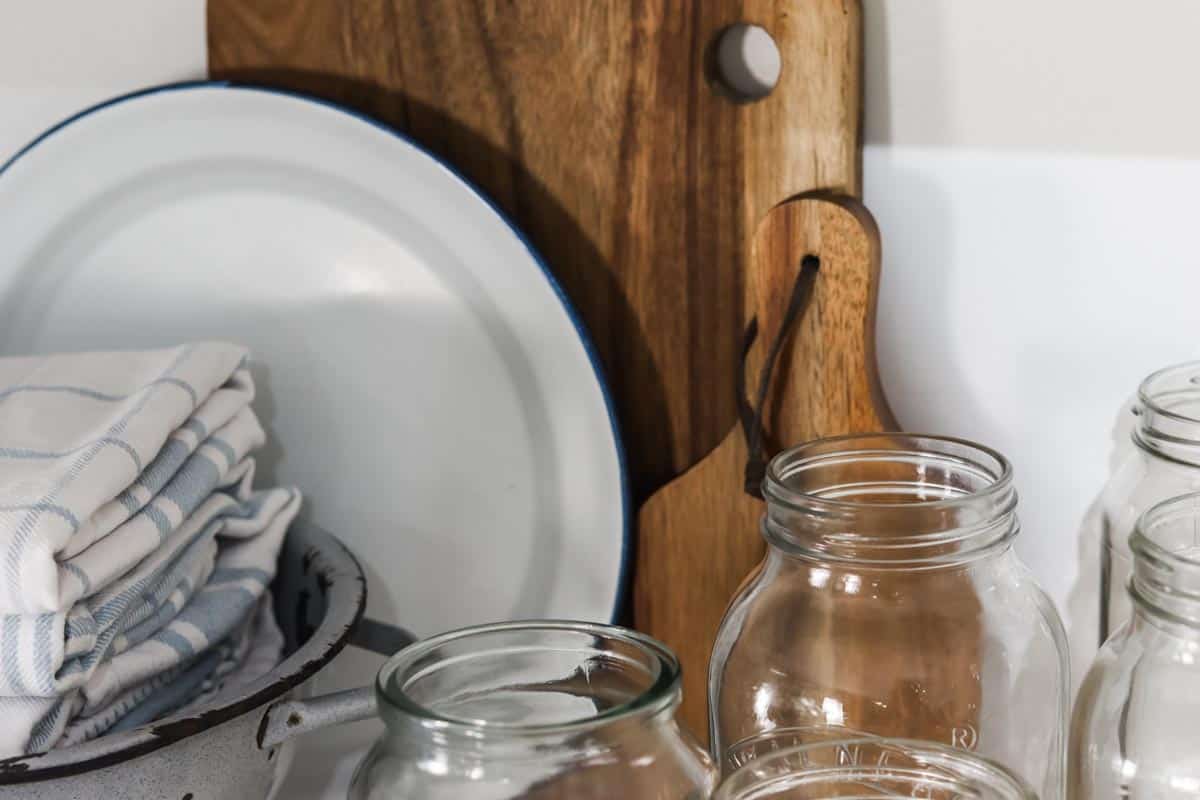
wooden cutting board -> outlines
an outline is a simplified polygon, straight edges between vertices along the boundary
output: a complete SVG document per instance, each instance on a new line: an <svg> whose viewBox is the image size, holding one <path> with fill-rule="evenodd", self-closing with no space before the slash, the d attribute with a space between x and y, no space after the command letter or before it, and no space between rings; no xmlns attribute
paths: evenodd
<svg viewBox="0 0 1200 800"><path fill-rule="evenodd" d="M877 229L866 209L850 198L802 198L781 204L767 214L754 238L752 284L759 327L757 354L748 365L748 385L755 387L765 345L777 338L802 259L808 254L819 257L820 266L809 307L786 340L775 367L764 416L765 426L775 443L793 444L821 436L894 429L896 424L880 390L873 352L880 244ZM748 450L741 426L734 426L713 453L650 498L639 512L639 548L633 610L638 627L673 647L684 668L683 722L702 739L707 735L707 664L719 624L731 596L762 559L765 547L758 528L765 505L742 490Z"/></svg>
<svg viewBox="0 0 1200 800"><path fill-rule="evenodd" d="M543 255L590 329L614 393L625 440L635 499L640 500L715 448L736 418L733 389L745 316L745 281L752 232L771 207L798 192L823 188L854 196L859 190L861 20L858 0L625 0L209 0L208 11L209 61L214 78L241 79L309 92L357 108L404 131L455 165L505 209ZM777 89L757 103L734 102L714 78L714 42L726 26L742 21L760 24L776 39L783 60Z"/></svg>

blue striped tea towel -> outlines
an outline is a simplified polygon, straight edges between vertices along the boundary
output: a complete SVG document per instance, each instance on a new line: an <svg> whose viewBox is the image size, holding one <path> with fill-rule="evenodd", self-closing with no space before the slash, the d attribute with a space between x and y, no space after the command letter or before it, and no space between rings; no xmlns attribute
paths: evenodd
<svg viewBox="0 0 1200 800"><path fill-rule="evenodd" d="M45 749L60 741L70 725L72 741L168 707L199 686L209 686L245 648L234 647L272 577L282 538L301 501L294 489L253 492L254 452L266 438L249 405L255 392L243 347L220 343L199 343L161 351L77 354L0 360L0 715L0 757Z"/></svg>
<svg viewBox="0 0 1200 800"><path fill-rule="evenodd" d="M262 440L262 432L248 407L223 429L224 439L214 435L192 455L187 466L144 508L104 538L64 563L72 567L71 581L92 591L66 612L0 615L0 695L56 695L73 685L68 679L80 677L66 669L72 659L88 654L93 660L103 657L110 647L121 647L125 629L166 613L160 607L177 588L179 600L186 600L188 592L204 579L195 575L196 557L180 562L181 555L204 525L250 493L254 462L247 455L248 448ZM177 571L192 566L192 582L180 585ZM15 661L4 660L14 649L19 655ZM197 463L204 468L190 470Z"/></svg>
<svg viewBox="0 0 1200 800"><path fill-rule="evenodd" d="M57 676L64 693L48 697L0 697L0 715L7 721L0 729L0 756L43 751L55 745L75 719L103 715L114 702L119 713L107 712L104 724L82 729L97 734L151 698L181 694L172 681L206 659L219 665L227 657L210 658L213 651L228 645L228 641L251 618L272 579L284 535L300 506L300 494L293 489L272 489L251 494L243 503L232 502L202 525L185 524L181 529L192 540L181 556L186 559L216 540L216 559L207 582L195 589L179 613L153 632L134 642L126 642L124 650L109 644L68 663ZM132 587L137 594L143 583ZM130 697L129 691L143 686Z"/></svg>
<svg viewBox="0 0 1200 800"><path fill-rule="evenodd" d="M70 567L57 561L60 554L75 555L108 534L147 503L179 459L181 450L194 445L226 422L254 396L244 348L224 343L199 343L158 351L72 354L0 359L0 613L33 614L66 611L84 591Z"/></svg>

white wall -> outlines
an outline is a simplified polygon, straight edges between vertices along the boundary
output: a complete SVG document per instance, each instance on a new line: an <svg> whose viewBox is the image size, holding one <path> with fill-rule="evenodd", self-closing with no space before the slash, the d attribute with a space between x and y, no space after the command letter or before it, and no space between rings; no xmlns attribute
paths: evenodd
<svg viewBox="0 0 1200 800"><path fill-rule="evenodd" d="M1200 156L1200 113L1191 90L1200 65L1200 4L1192 0L1041 0L862 0L866 25L866 142L871 145L953 148L994 148L1042 152L1166 158Z"/></svg>
<svg viewBox="0 0 1200 800"><path fill-rule="evenodd" d="M1011 0L1002 4L956 0L865 0L867 53L865 199L881 223L884 257L878 341L884 385L905 428L945 432L977 439L1005 451L1015 463L1025 526L1017 547L1068 618L1077 677L1093 654L1096 623L1096 543L1083 518L1107 475L1119 412L1143 375L1160 365L1200 356L1195 297L1200 297L1200 268L1192 233L1198 224L1195 187L1200 186L1200 110L1189 100L1200 53L1193 40L1200 27L1200 4L1183 0L1154 0L1134 5L1106 0Z"/></svg>
<svg viewBox="0 0 1200 800"><path fill-rule="evenodd" d="M112 2L94 3L71 0L0 0L0 163L51 124L87 106L117 94L160 83L204 78L207 66L204 0L116 0Z"/></svg>

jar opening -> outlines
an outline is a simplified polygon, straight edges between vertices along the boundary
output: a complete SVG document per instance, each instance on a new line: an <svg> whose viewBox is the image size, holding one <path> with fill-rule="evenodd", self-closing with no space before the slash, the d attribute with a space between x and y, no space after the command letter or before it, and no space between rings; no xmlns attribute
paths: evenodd
<svg viewBox="0 0 1200 800"><path fill-rule="evenodd" d="M764 530L770 542L782 542L832 558L843 557L857 561L902 562L955 559L987 549L1016 534L1016 499L1010 463L996 451L962 439L898 433L844 436L814 441L779 453L768 468L764 492L769 506Z"/></svg>
<svg viewBox="0 0 1200 800"><path fill-rule="evenodd" d="M713 800L766 800L770 798L821 800L832 797L848 798L920 798L927 800L1036 800L1036 794L1021 780L1000 766L971 754L930 743L869 737L842 741L820 742L774 752L751 761L726 778Z"/></svg>
<svg viewBox="0 0 1200 800"><path fill-rule="evenodd" d="M486 730L515 735L566 732L607 724L632 715L651 715L678 703L680 674L677 660L666 647L652 638L619 627L584 623L542 621L493 624L464 629L417 642L391 658L379 673L377 689L385 722L393 715L443 729Z"/></svg>
<svg viewBox="0 0 1200 800"><path fill-rule="evenodd" d="M1137 405L1134 410L1138 420L1133 432L1134 440L1141 447L1169 458L1190 463L1200 463L1200 360L1171 366L1151 374L1139 385Z"/></svg>
<svg viewBox="0 0 1200 800"><path fill-rule="evenodd" d="M1165 500L1145 512L1139 520L1130 538L1130 546L1134 556L1134 573L1129 586L1133 600L1146 610L1172 621L1200 626L1200 492Z"/></svg>

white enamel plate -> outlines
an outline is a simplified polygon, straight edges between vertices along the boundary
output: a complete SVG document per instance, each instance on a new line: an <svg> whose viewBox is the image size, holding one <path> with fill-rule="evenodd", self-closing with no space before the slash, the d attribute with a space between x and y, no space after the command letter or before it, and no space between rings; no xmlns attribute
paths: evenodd
<svg viewBox="0 0 1200 800"><path fill-rule="evenodd" d="M628 517L620 450L604 388L579 322L537 256L488 202L446 166L397 134L329 104L261 89L205 84L151 90L92 108L44 134L0 169L0 354L163 346L198 338L226 338L252 347L260 390L255 404L274 442L260 459L260 480L298 485L305 493L309 517L347 542L368 571L370 615L405 625L420 636L468 624L511 618L552 617L609 621L620 594Z"/></svg>

